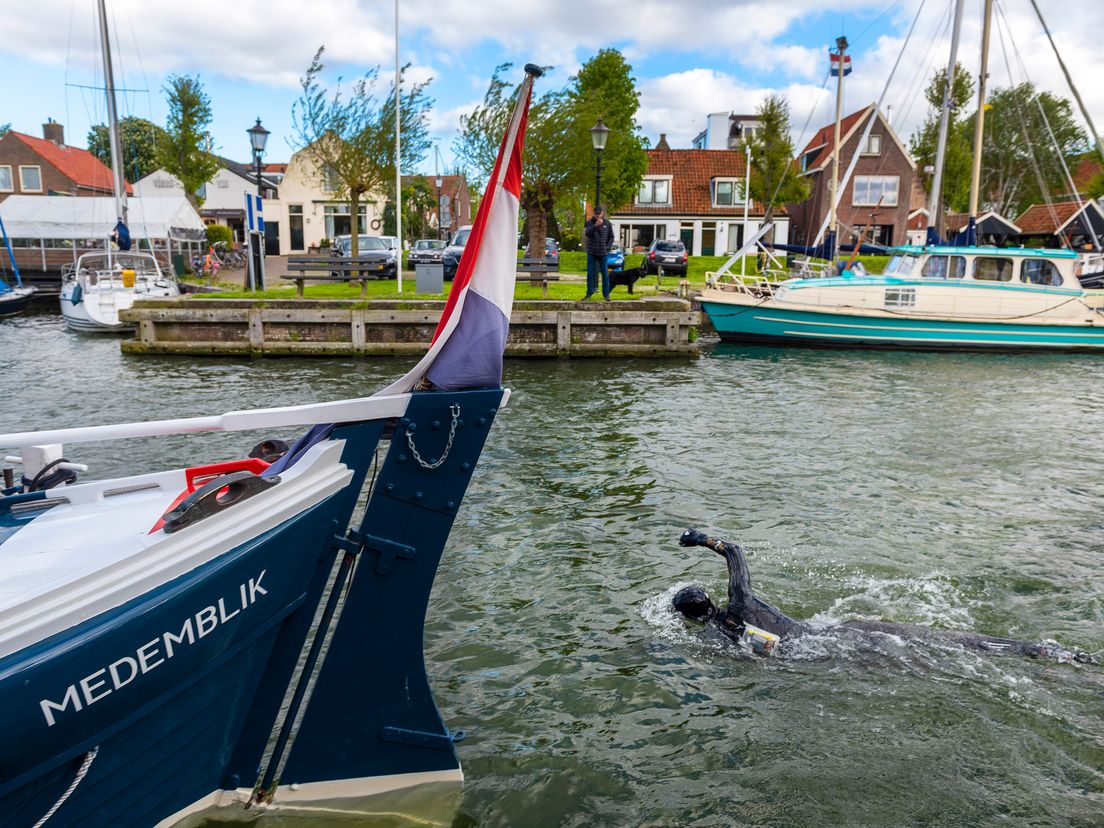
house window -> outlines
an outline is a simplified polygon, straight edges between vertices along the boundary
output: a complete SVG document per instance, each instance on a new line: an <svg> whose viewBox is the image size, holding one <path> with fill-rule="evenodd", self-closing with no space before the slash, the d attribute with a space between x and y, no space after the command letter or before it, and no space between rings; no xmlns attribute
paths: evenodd
<svg viewBox="0 0 1104 828"><path fill-rule="evenodd" d="M852 204L856 206L877 206L890 207L897 206L898 202L899 176L855 176Z"/></svg>
<svg viewBox="0 0 1104 828"><path fill-rule="evenodd" d="M42 192L42 187L41 173L39 166L19 166L21 191L26 192Z"/></svg>
<svg viewBox="0 0 1104 828"><path fill-rule="evenodd" d="M154 178L154 184L155 188L175 188L176 184L175 180L171 177L167 175L159 175Z"/></svg>
<svg viewBox="0 0 1104 828"><path fill-rule="evenodd" d="M1063 282L1062 276L1053 262L1045 260L1023 260L1021 268L1021 278L1024 283L1047 286L1061 286Z"/></svg>
<svg viewBox="0 0 1104 828"><path fill-rule="evenodd" d="M861 152L862 155L879 155L881 150L881 135L875 134L870 134Z"/></svg>
<svg viewBox="0 0 1104 828"><path fill-rule="evenodd" d="M660 204L664 205L670 203L670 179L647 179L642 182L637 199L637 203L642 205L649 204Z"/></svg>
<svg viewBox="0 0 1104 828"><path fill-rule="evenodd" d="M713 206L718 207L740 205L744 204L743 191L743 182L735 179L715 179L713 183Z"/></svg>
<svg viewBox="0 0 1104 828"><path fill-rule="evenodd" d="M1013 262L1010 258L987 257L978 257L974 262L974 268L973 279L978 280L997 281L1006 282L1011 280L1013 272Z"/></svg>
<svg viewBox="0 0 1104 828"><path fill-rule="evenodd" d="M0 165L0 191L10 192L14 189L13 186L12 169L10 165Z"/></svg>
<svg viewBox="0 0 1104 828"><path fill-rule="evenodd" d="M218 178L216 184L217 187L223 189L228 189L229 185L229 181L225 178Z"/></svg>

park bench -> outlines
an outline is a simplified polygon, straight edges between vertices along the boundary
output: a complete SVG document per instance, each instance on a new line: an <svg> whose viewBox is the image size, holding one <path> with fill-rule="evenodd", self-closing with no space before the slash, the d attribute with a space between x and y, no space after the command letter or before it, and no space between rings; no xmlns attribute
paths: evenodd
<svg viewBox="0 0 1104 828"><path fill-rule="evenodd" d="M542 259L532 259L524 258L519 260L516 281L521 282L527 282L531 284L540 283L543 298L548 299L548 286L549 282L560 280L558 264L548 264Z"/></svg>
<svg viewBox="0 0 1104 828"><path fill-rule="evenodd" d="M298 298L304 296L304 285L306 281L319 282L359 282L361 287L361 297L367 297L367 280L381 276L380 264L371 264L342 257L323 255L304 255L300 256L289 256L287 266L289 270L296 271L295 275L284 275L279 278L295 281L296 287L296 294Z"/></svg>

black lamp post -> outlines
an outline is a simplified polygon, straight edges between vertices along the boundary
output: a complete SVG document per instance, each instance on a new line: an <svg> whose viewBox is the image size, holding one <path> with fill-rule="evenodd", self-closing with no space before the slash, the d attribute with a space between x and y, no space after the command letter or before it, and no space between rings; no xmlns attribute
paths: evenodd
<svg viewBox="0 0 1104 828"><path fill-rule="evenodd" d="M258 196L263 197L262 182L261 174L262 172L261 160L270 132L262 126L260 118L258 117L254 126L246 131L250 137L254 163L256 170Z"/></svg>
<svg viewBox="0 0 1104 828"><path fill-rule="evenodd" d="M607 142L609 134L611 130L604 124L602 118L599 118L595 126L589 129L592 140L592 144L596 154L596 189L595 208L596 210L601 206L600 198L601 176L601 158Z"/></svg>
<svg viewBox="0 0 1104 828"><path fill-rule="evenodd" d="M437 206L438 232L439 238L448 238L448 234L445 231L442 224L442 203L441 203L443 180L440 176L436 176L435 182L437 193Z"/></svg>

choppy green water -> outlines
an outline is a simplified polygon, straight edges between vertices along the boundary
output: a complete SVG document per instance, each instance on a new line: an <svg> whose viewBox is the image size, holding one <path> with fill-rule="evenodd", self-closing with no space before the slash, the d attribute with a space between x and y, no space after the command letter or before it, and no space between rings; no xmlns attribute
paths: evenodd
<svg viewBox="0 0 1104 828"><path fill-rule="evenodd" d="M889 619L1062 643L1092 651L1104 649L1104 360L1090 357L893 354L710 346L700 361L510 361L506 377L515 394L498 421L439 573L428 624L427 655L439 703L449 727L469 732L459 751L467 779L457 826L729 825L1034 825L1104 825L1104 669L963 652L952 647L883 638L857 642L827 635L795 643L781 657L764 661L675 620L665 606L676 587L696 580L723 596L724 564L705 550L679 550L675 540L688 525L735 539L746 548L760 595L797 617ZM73 336L52 315L0 322L6 428L193 415L366 393L397 374L406 362L123 359L115 341ZM251 444L251 436L212 435L89 446L80 456L101 477L147 463L162 467L226 458Z"/></svg>

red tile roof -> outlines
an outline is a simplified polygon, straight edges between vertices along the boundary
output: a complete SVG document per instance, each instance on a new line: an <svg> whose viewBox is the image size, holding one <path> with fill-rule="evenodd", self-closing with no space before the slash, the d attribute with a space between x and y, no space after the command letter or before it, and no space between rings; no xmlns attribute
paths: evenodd
<svg viewBox="0 0 1104 828"><path fill-rule="evenodd" d="M744 151L739 150L653 149L646 151L648 159L647 176L671 176L671 201L669 205L638 205L634 203L623 206L615 212L637 215L710 215L742 217L743 205L728 207L713 207L711 185L713 178L744 179L746 170ZM763 212L761 205L752 203L748 212L761 216ZM784 209L780 206L775 208L777 214L784 214Z"/></svg>
<svg viewBox="0 0 1104 828"><path fill-rule="evenodd" d="M263 172L270 173L286 173L288 167L288 163L265 163L262 168Z"/></svg>
<svg viewBox="0 0 1104 828"><path fill-rule="evenodd" d="M1044 235L1053 234L1080 210L1076 201L1068 202L1058 202L1051 205L1043 204L1033 204L1017 219L1016 223L1024 235ZM1089 202L1083 202L1083 206L1088 206Z"/></svg>
<svg viewBox="0 0 1104 828"><path fill-rule="evenodd" d="M12 135L20 140L33 151L78 186L88 188L101 190L111 194L113 186L112 170L87 150L65 145L59 145L49 140L12 131ZM128 195L133 192L129 182L126 187Z"/></svg>
<svg viewBox="0 0 1104 828"><path fill-rule="evenodd" d="M802 151L799 157L803 157L818 148L822 148L813 161L805 166L806 171L819 168L828 163L831 155L834 136L834 122L820 128ZM874 105L868 105L861 110L850 114L841 119L840 129L841 143L845 143L847 135L856 124L866 115L872 111Z"/></svg>

